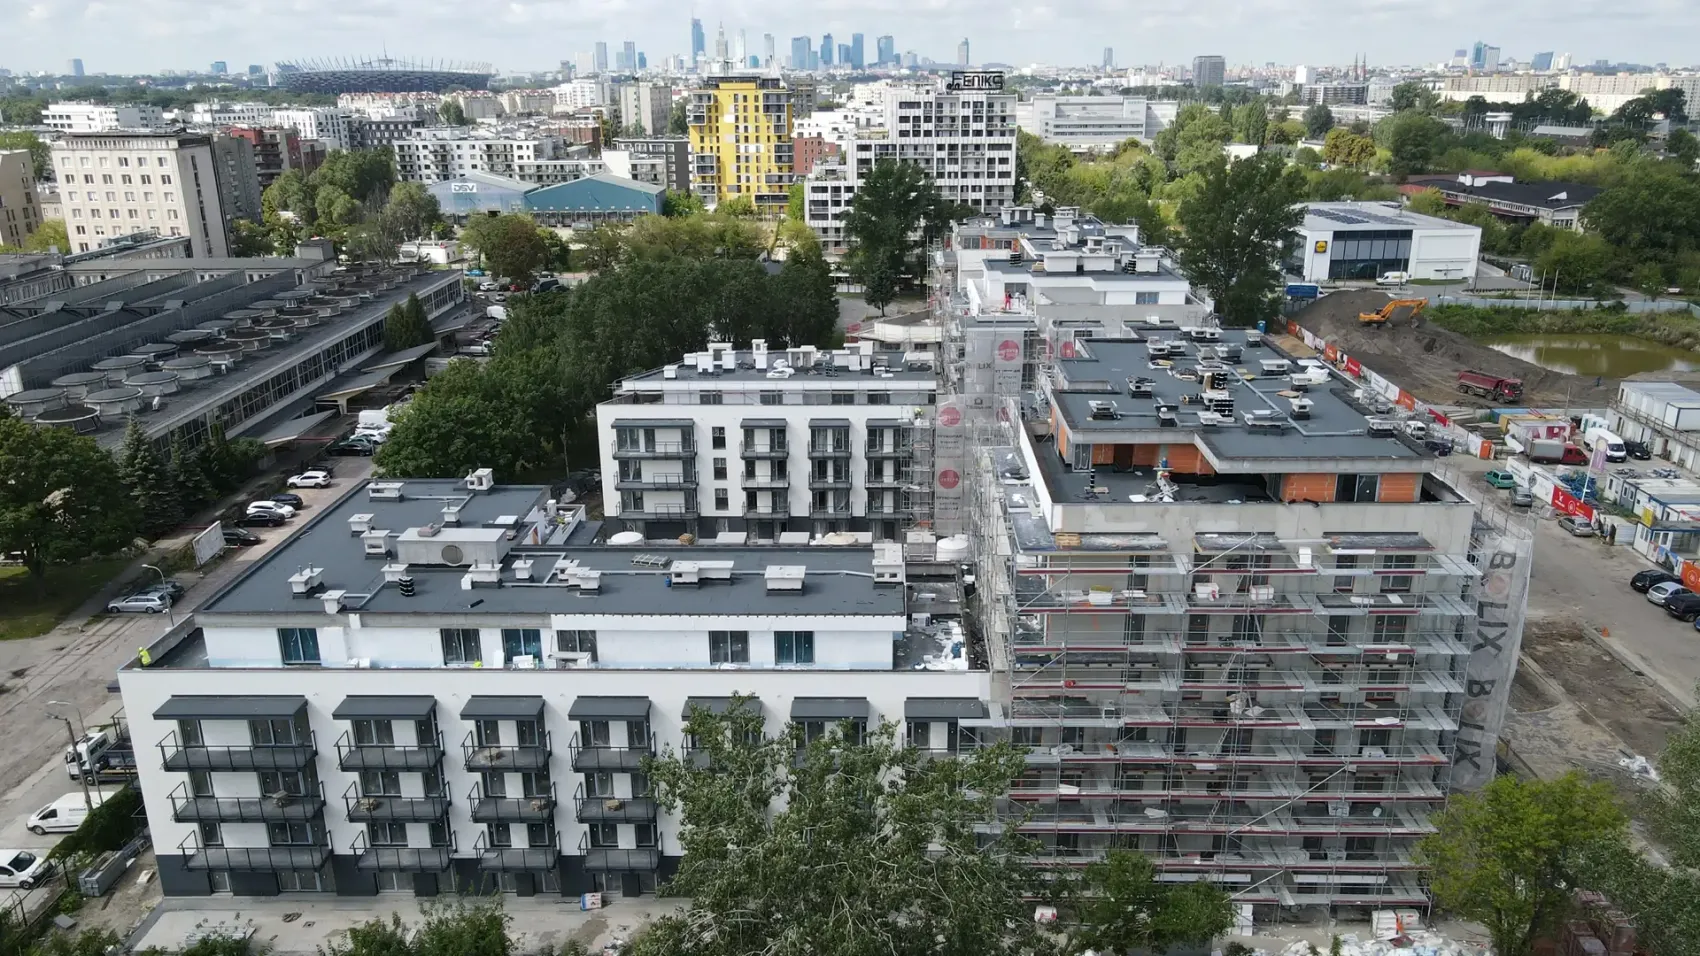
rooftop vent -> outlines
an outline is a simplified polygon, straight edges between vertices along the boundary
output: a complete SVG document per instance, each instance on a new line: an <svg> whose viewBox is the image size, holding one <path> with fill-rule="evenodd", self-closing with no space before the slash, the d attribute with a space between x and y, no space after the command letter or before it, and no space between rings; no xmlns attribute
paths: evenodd
<svg viewBox="0 0 1700 956"><path fill-rule="evenodd" d="M359 513L351 516L348 520L351 534L361 535L370 530L375 515L369 513Z"/></svg>
<svg viewBox="0 0 1700 956"><path fill-rule="evenodd" d="M417 529L417 535L422 538L429 538L437 536L442 528L435 524L427 524Z"/></svg>
<svg viewBox="0 0 1700 956"><path fill-rule="evenodd" d="M1174 408L1169 406L1162 406L1157 409L1158 425L1162 428L1171 428L1178 427L1179 422L1177 414Z"/></svg>
<svg viewBox="0 0 1700 956"><path fill-rule="evenodd" d="M1276 415L1270 411L1255 411L1245 413L1245 421L1248 428L1255 432L1268 432L1279 433L1284 431L1288 423L1288 419Z"/></svg>
<svg viewBox="0 0 1700 956"><path fill-rule="evenodd" d="M1370 417L1366 419L1368 427L1368 433L1373 436L1392 436L1397 434L1400 429L1399 423L1393 419L1377 417Z"/></svg>
<svg viewBox="0 0 1700 956"><path fill-rule="evenodd" d="M1198 415L1200 426L1215 427L1232 424L1233 420L1231 414L1226 415L1211 411L1200 411Z"/></svg>
<svg viewBox="0 0 1700 956"><path fill-rule="evenodd" d="M1292 365L1287 359L1264 359L1259 362L1260 372L1266 376L1276 376L1289 374Z"/></svg>
<svg viewBox="0 0 1700 956"><path fill-rule="evenodd" d="M1127 382L1129 395L1133 397L1143 397L1148 398L1154 396L1154 380L1147 378L1129 378Z"/></svg>
<svg viewBox="0 0 1700 956"><path fill-rule="evenodd" d="M1216 347L1217 356L1223 361L1229 363L1234 363L1241 360L1243 353L1242 346L1238 344L1221 344Z"/></svg>
<svg viewBox="0 0 1700 956"><path fill-rule="evenodd" d="M399 501L403 499L403 482L397 481L373 481L368 484L368 494L369 500L384 500Z"/></svg>
<svg viewBox="0 0 1700 956"><path fill-rule="evenodd" d="M766 592L801 592L804 587L806 568L801 565L771 565L766 567L764 574Z"/></svg>
<svg viewBox="0 0 1700 956"><path fill-rule="evenodd" d="M637 567L664 570L672 563L672 559L668 557L651 553L640 553L632 556L630 560L632 565Z"/></svg>
<svg viewBox="0 0 1700 956"><path fill-rule="evenodd" d="M388 541L391 534L387 530L369 529L361 534L364 552L367 557L384 557L389 555L390 551Z"/></svg>
<svg viewBox="0 0 1700 956"><path fill-rule="evenodd" d="M1208 388L1208 381L1207 388L1202 394L1203 403L1208 410L1229 416L1233 414L1235 405L1232 393L1225 390L1213 390Z"/></svg>
<svg viewBox="0 0 1700 956"><path fill-rule="evenodd" d="M488 492L494 488L494 476L493 469L485 467L476 469L465 478L465 485L468 490L476 492Z"/></svg>
<svg viewBox="0 0 1700 956"><path fill-rule="evenodd" d="M1114 402L1105 400L1089 400L1090 419L1101 420L1115 420L1121 417L1119 412Z"/></svg>
<svg viewBox="0 0 1700 956"><path fill-rule="evenodd" d="M446 504L441 511L443 527L450 527L459 526L460 520L461 504L457 502Z"/></svg>
<svg viewBox="0 0 1700 956"><path fill-rule="evenodd" d="M323 569L314 567L305 567L289 577L292 593L298 595L306 595L322 584Z"/></svg>
<svg viewBox="0 0 1700 956"><path fill-rule="evenodd" d="M664 366L663 371L663 378L669 380L675 380L677 376L679 365L675 363Z"/></svg>
<svg viewBox="0 0 1700 956"><path fill-rule="evenodd" d="M1314 403L1311 399L1300 397L1294 397L1290 399L1292 409L1291 415L1294 420L1308 420L1311 416L1311 410Z"/></svg>
<svg viewBox="0 0 1700 956"><path fill-rule="evenodd" d="M320 595L325 613L333 615L339 613L343 610L343 600L347 592L340 589L326 590Z"/></svg>
<svg viewBox="0 0 1700 956"><path fill-rule="evenodd" d="M393 563L385 565L381 570L385 583L396 583L408 576L409 565L402 563Z"/></svg>
<svg viewBox="0 0 1700 956"><path fill-rule="evenodd" d="M471 590L475 584L499 584L501 568L500 563L490 562L475 562L463 576L461 580L461 586L463 590Z"/></svg>
<svg viewBox="0 0 1700 956"><path fill-rule="evenodd" d="M582 593L599 593L602 573L600 570L575 566L567 575L565 579L569 586L577 589Z"/></svg>
<svg viewBox="0 0 1700 956"><path fill-rule="evenodd" d="M667 579L669 586L695 586L700 584L700 576L697 561L674 561L670 567Z"/></svg>
<svg viewBox="0 0 1700 956"><path fill-rule="evenodd" d="M1220 329L1208 327L1190 327L1184 330L1189 339L1199 342L1215 342L1220 341L1222 335Z"/></svg>

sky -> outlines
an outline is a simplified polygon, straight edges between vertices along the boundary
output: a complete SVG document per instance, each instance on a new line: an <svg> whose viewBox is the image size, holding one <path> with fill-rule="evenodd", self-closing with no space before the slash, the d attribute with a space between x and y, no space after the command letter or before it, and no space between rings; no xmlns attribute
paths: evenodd
<svg viewBox="0 0 1700 956"><path fill-rule="evenodd" d="M1571 52L1578 65L1603 60L1700 66L1700 4L1690 0L1506 0L1493 4L1445 0L1192 0L1138 5L1124 0L1033 0L1009 5L976 0L723 0L696 5L712 54L717 23L724 23L730 43L740 27L748 34L749 53L761 53L761 34L774 33L778 55L785 56L792 35L832 33L839 43L862 31L871 57L875 36L892 33L899 49L948 63L965 35L977 62L1098 64L1104 46L1113 46L1118 66L1176 63L1207 52L1225 55L1230 64L1345 64L1361 52L1375 65L1434 64L1479 39L1502 47L1503 56L1526 60L1535 51ZM64 72L68 58L82 58L89 73L205 69L213 60L226 60L234 71L298 57L378 54L488 62L505 71L549 70L603 39L614 49L629 38L652 60L688 51L691 5L667 0L497 0L489 3L404 0L0 0L0 68Z"/></svg>

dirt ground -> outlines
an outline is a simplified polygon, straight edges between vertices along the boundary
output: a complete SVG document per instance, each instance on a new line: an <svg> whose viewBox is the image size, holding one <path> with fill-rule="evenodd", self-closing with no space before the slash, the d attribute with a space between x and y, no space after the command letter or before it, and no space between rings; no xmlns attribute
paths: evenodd
<svg viewBox="0 0 1700 956"><path fill-rule="evenodd" d="M1392 296L1377 290L1334 292L1292 316L1300 326L1338 346L1344 352L1428 403L1490 408L1494 403L1458 392L1456 385L1457 374L1466 369L1523 379L1527 405L1603 406L1615 393L1619 381L1609 378L1596 385L1596 378L1554 372L1504 354L1419 319L1417 324L1364 325L1357 319L1360 313L1379 310Z"/></svg>

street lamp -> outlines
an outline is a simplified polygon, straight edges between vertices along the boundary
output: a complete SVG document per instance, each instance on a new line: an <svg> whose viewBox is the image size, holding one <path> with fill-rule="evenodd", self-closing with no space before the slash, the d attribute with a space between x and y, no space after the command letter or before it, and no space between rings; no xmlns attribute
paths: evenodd
<svg viewBox="0 0 1700 956"><path fill-rule="evenodd" d="M85 801L85 807L90 813L94 809L88 785L88 776L92 769L92 764L85 765L83 756L78 750L78 738L69 718L49 711L44 711L49 717L63 721L71 742L71 757L77 762L78 776Z"/></svg>
<svg viewBox="0 0 1700 956"><path fill-rule="evenodd" d="M164 597L168 618L169 626L174 627L175 625L173 606L175 597L167 591ZM165 585L168 579L166 575L159 567L147 564L143 564L142 567L153 570L159 575L161 585Z"/></svg>
<svg viewBox="0 0 1700 956"><path fill-rule="evenodd" d="M70 702L59 700L50 700L45 703L50 705L69 708L77 714L77 719L78 729L80 733L86 736L87 732L86 722L80 709L81 708Z"/></svg>

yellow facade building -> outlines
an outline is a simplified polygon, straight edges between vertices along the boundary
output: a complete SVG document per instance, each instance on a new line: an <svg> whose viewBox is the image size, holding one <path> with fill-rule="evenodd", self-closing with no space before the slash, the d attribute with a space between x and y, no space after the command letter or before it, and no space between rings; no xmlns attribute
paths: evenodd
<svg viewBox="0 0 1700 956"><path fill-rule="evenodd" d="M736 197L749 197L760 210L777 212L785 207L794 177L792 95L780 79L768 77L708 77L690 96L688 107L693 190L709 207Z"/></svg>

